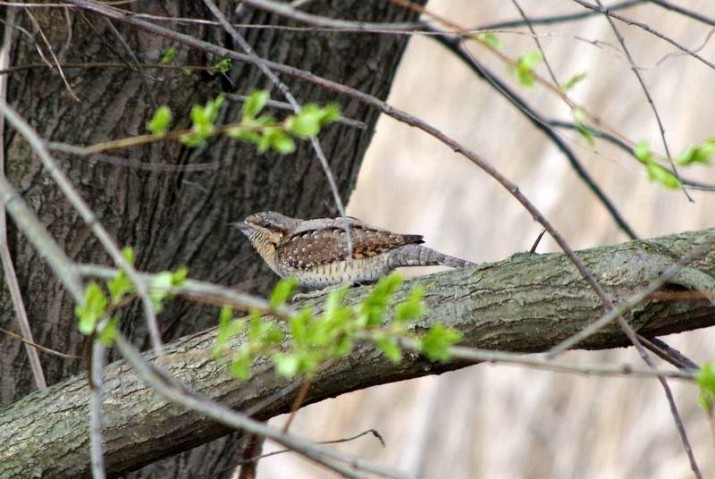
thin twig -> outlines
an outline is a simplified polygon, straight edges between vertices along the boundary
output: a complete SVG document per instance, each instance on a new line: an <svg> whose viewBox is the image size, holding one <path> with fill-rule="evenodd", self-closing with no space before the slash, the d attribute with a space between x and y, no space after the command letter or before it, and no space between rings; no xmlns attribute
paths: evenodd
<svg viewBox="0 0 715 479"><path fill-rule="evenodd" d="M8 288L18 324L22 337L35 384L39 391L46 389L47 384L37 350L29 345L34 343L33 335L14 266L7 239L7 225L5 208L0 205L0 256L2 263L4 275ZM10 65L10 52L12 45L14 29L15 8L8 8L6 14L3 43L0 52L0 69L7 69ZM0 171L5 172L5 149L3 145L8 144L5 140L5 124L4 117L0 115ZM0 77L0 101L7 101L7 87L8 81L7 77Z"/></svg>
<svg viewBox="0 0 715 479"><path fill-rule="evenodd" d="M604 9L600 0L596 0L597 3L612 29L630 65L630 67L638 81L650 106L658 125L663 146L666 156L676 177L681 179L669 148L666 138L666 131L658 110L634 60L626 44L625 40L620 32L608 10ZM593 6L581 0L572 0L590 10ZM682 190L689 201L694 202L684 186Z"/></svg>
<svg viewBox="0 0 715 479"><path fill-rule="evenodd" d="M319 441L318 444L335 444L351 442L364 436L371 434L380 442L383 447L385 447L385 443L383 438L376 429L369 429L367 430L347 438L325 441ZM253 457L241 461L236 465L241 465L253 463L259 460L270 457L287 453L294 452L290 449L282 449L279 450Z"/></svg>
<svg viewBox="0 0 715 479"><path fill-rule="evenodd" d="M707 17L696 11L686 9L681 6L675 5L671 3L664 0L646 0L650 3L652 3L661 7L675 12L706 24L711 26L715 26L715 18Z"/></svg>
<svg viewBox="0 0 715 479"><path fill-rule="evenodd" d="M411 30L419 28L419 23L415 22L393 23L378 23L349 21L325 17L307 13L297 10L296 6L269 0L244 0L244 3L251 6L295 21L310 25L321 27L328 27L332 29L349 28L357 31L374 30L388 31L393 30Z"/></svg>
<svg viewBox="0 0 715 479"><path fill-rule="evenodd" d="M543 229L542 229L540 233L538 235L532 246L528 252L534 254L543 237L547 230Z"/></svg>
<svg viewBox="0 0 715 479"><path fill-rule="evenodd" d="M0 327L0 332L4 334L20 341L36 350L52 355L65 359L70 359L72 360L81 359L81 356L63 353L46 347L28 340L17 334L9 330Z"/></svg>
<svg viewBox="0 0 715 479"><path fill-rule="evenodd" d="M558 372L600 376L620 377L629 376L645 378L669 378L690 381L695 381L695 372L691 370L664 370L648 368L640 368L627 364L620 365L588 364L580 364L571 362L555 360L545 353L531 355L458 346L454 346L449 349L450 359L455 360L464 360L476 363L488 362L496 364L513 364ZM415 351L420 351L421 346L418 341L410 339L400 339L399 342L402 346Z"/></svg>
<svg viewBox="0 0 715 479"><path fill-rule="evenodd" d="M93 345L92 352L90 379L90 441L91 463L92 474L94 479L104 479L106 475L104 463L104 452L102 436L102 401L103 379L106 347L101 341L95 340Z"/></svg>
<svg viewBox="0 0 715 479"><path fill-rule="evenodd" d="M577 13L567 14L533 18L529 18L528 22L532 25L551 25L578 21L587 19L596 15L598 12L579 12ZM520 19L502 21L483 25L475 28L481 30L493 30L520 27L525 26L527 22L522 18ZM630 0L611 5L609 8L612 11L624 9L646 3L650 0Z"/></svg>
<svg viewBox="0 0 715 479"><path fill-rule="evenodd" d="M546 54L528 16L527 16L517 0L511 0L513 5L515 6L531 33L538 50L541 54L543 62L547 69L547 71L553 82L556 87L562 88L553 70Z"/></svg>
<svg viewBox="0 0 715 479"><path fill-rule="evenodd" d="M647 348L662 359L666 360L680 369L685 370L697 371L699 366L679 351L673 348L663 341L655 337L647 338L639 334L639 338L644 345Z"/></svg>
<svg viewBox="0 0 715 479"><path fill-rule="evenodd" d="M130 57L131 63L127 62L127 64L131 69L140 73L139 76L140 80L145 88L145 92L149 99L154 109L159 108L154 93L154 89L150 87L145 76L141 71L140 63L138 58L131 47L124 38L111 21L110 19L105 19L107 25L110 30L125 49ZM124 59L118 52L116 53L120 60L124 61Z"/></svg>
<svg viewBox="0 0 715 479"><path fill-rule="evenodd" d="M297 412L302 406L307 394L313 382L309 379L305 379L302 383L297 395L292 405L290 413L288 419L284 425L282 430L285 432L289 431L291 425L295 417Z"/></svg>
<svg viewBox="0 0 715 479"><path fill-rule="evenodd" d="M40 35L50 54L60 76L68 92L72 99L78 102L80 101L72 89L64 74L64 72L61 67L60 63L55 54L51 44L45 35L42 29L32 13L30 9L25 12L33 25ZM39 45L36 45L38 52L43 59L46 60Z"/></svg>

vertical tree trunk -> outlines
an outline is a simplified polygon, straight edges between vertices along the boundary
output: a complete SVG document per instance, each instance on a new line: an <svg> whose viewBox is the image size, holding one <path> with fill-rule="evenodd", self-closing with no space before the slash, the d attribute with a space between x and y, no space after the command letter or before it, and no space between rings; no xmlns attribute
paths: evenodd
<svg viewBox="0 0 715 479"><path fill-rule="evenodd" d="M301 143L296 153L289 155L258 154L254 147L218 138L204 148L190 149L168 141L107 154L152 165L156 169L141 169L109 163L101 156L85 158L56 155L56 160L120 244L135 247L137 268L154 272L188 265L191 276L257 292L266 292L275 279L239 234L225 224L255 211L273 209L297 216L315 216L335 213L328 183L307 141ZM186 127L191 107L223 92L245 94L254 89L272 89L274 99L283 100L267 79L252 65L234 64L227 75L211 75L200 70L136 68L134 57L141 64L157 64L170 46L178 50L173 66L209 66L221 60L127 26L75 9L31 9L36 25L24 9L16 18L23 30L15 31L11 59L14 67L33 66L10 73L8 100L49 141L85 145L145 133L145 124L156 107L167 103L175 114L175 128ZM260 56L299 67L385 99L408 37L357 33L350 36L308 30L240 29ZM107 255L42 167L24 139L11 130L6 134L6 173L70 257L82 262L109 263ZM82 354L84 338L76 330L72 300L19 231L10 224L9 241L36 342L68 354ZM372 137L377 113L351 100L336 98L310 85L283 78L301 103L338 101L347 117L366 123L366 130L338 124L327 128L320 138L344 200L352 189L362 157ZM230 438L137 472L136 477L207 477L230 466L236 459L237 440ZM336 0L311 3L311 13L365 21L410 21L417 17L383 0ZM20 341L0 336L0 400L6 404L32 390L31 373ZM178 301L168 306L167 317L178 318L170 323L160 321L165 341L211 326L212 321L201 307ZM156 1L125 5L138 12L161 16L213 19L201 1ZM161 22L167 27L237 50L228 35L218 26ZM236 24L287 24L291 23L245 7L235 16L236 2L218 1L223 13ZM81 361L42 355L42 364L50 384L81 369ZM64 67L65 78L79 101L74 101L57 71L44 66L37 50L51 58L36 26L40 26L61 63L86 65ZM136 306L122 317L122 325L139 345L146 342L146 330L139 310ZM4 279L0 302L0 327L15 330L14 314ZM217 168L200 171L161 171L160 165L190 165L212 163ZM230 100L221 112L220 123L238 118L241 104ZM117 67L97 66L97 62L115 62Z"/></svg>

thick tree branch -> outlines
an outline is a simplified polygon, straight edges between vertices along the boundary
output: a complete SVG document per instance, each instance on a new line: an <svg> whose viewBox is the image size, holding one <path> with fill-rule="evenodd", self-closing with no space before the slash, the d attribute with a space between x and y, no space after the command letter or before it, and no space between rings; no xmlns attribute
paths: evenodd
<svg viewBox="0 0 715 479"><path fill-rule="evenodd" d="M459 329L465 335L464 346L508 351L543 352L603 315L602 303L563 254L518 254L502 262L420 278L406 284L398 296L406 294L414 281L424 285L430 315L416 326L419 330L439 321ZM0 412L0 477L74 477L87 474L89 467L88 389L86 376L80 375L17 401ZM125 362L116 362L106 368L104 401L106 466L110 477L227 434L226 428L167 402L143 384ZM233 380L213 357L214 329L169 343L159 363L192 389L238 410L246 410L282 390L289 382L275 377L265 364L257 365L254 379L244 384ZM587 250L578 254L616 304L656 279L666 268L700 244L713 240L715 229ZM666 293L638 306L628 317L631 327L643 336L650 337L715 325L715 306L697 291L715 290L715 250L695 259L663 288ZM415 354L407 354L402 363L394 365L371 347L361 346L348 357L331 363L316 377L305 403L310 403L365 387L457 369L471 363L466 361L444 364L432 363ZM579 344L584 348L611 348L629 345L627 339L615 323ZM261 410L255 417L265 419L289 410L295 394L282 395ZM369 291L369 286L353 290L347 300L358 301Z"/></svg>

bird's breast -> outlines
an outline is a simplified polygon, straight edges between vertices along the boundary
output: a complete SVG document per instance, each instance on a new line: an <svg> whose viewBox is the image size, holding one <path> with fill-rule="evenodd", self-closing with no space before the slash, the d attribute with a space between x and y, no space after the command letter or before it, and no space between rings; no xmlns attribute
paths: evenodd
<svg viewBox="0 0 715 479"><path fill-rule="evenodd" d="M321 288L336 285L363 283L373 283L390 271L386 255L382 254L367 258L347 260L325 263L306 262L300 261L281 261L278 266L280 275L286 277L295 277L304 286L312 288Z"/></svg>

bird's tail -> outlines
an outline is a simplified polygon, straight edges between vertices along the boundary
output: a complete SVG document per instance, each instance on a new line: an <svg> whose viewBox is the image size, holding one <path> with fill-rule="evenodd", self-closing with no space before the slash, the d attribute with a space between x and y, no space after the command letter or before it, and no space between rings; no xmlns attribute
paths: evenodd
<svg viewBox="0 0 715 479"><path fill-rule="evenodd" d="M467 266L474 265L474 263L441 253L424 246L417 244L408 244L402 246L395 250L391 256L390 263L390 268L410 266L430 266L441 265L456 268L462 268Z"/></svg>

